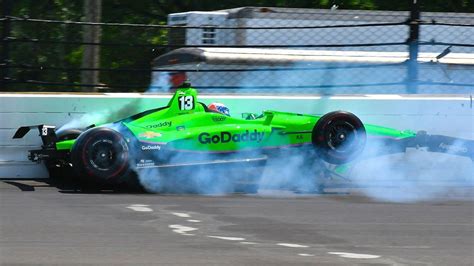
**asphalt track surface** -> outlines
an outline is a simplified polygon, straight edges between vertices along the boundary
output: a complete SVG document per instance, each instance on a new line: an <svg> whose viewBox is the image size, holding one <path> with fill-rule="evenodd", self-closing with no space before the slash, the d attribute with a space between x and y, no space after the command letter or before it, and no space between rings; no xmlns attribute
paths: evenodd
<svg viewBox="0 0 474 266"><path fill-rule="evenodd" d="M297 194L287 191L271 191L264 196L235 194L226 196L172 195L143 194L124 191L120 192L82 192L37 181L1 181L0 189L0 265L68 265L72 264L107 265L325 265L474 265L474 205L472 200L473 188L466 188L467 201L440 198L418 203L398 203L378 202L367 198L352 190L348 193Z"/></svg>

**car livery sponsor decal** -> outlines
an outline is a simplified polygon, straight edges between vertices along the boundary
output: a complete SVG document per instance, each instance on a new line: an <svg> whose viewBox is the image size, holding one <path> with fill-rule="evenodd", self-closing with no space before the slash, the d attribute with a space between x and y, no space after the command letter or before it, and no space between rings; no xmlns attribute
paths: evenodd
<svg viewBox="0 0 474 266"><path fill-rule="evenodd" d="M158 150L161 150L161 146L159 145L142 145L141 147L142 151Z"/></svg>
<svg viewBox="0 0 474 266"><path fill-rule="evenodd" d="M238 142L262 142L265 132L259 132L256 130L250 133L248 129L243 133L236 133L232 134L231 132L224 131L217 134L212 134L205 132L199 134L198 139L201 144L215 144L219 143Z"/></svg>
<svg viewBox="0 0 474 266"><path fill-rule="evenodd" d="M148 160L142 159L135 165L138 167L146 167L155 166L155 162L151 160Z"/></svg>
<svg viewBox="0 0 474 266"><path fill-rule="evenodd" d="M167 127L171 127L172 123L171 121L163 121L165 122L160 122L156 124L150 125L145 126L148 128L156 128Z"/></svg>
<svg viewBox="0 0 474 266"><path fill-rule="evenodd" d="M218 122L225 121L227 117L225 116L213 116L212 119L214 122Z"/></svg>
<svg viewBox="0 0 474 266"><path fill-rule="evenodd" d="M149 139L159 137L163 136L162 135L161 133L151 131L147 131L138 135L140 136L138 137Z"/></svg>

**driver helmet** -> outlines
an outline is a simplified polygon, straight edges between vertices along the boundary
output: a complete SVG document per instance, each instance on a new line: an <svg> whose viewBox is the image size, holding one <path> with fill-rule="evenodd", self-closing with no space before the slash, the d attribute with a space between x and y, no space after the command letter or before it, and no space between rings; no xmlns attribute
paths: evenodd
<svg viewBox="0 0 474 266"><path fill-rule="evenodd" d="M221 103L212 103L208 105L208 109L211 110L221 113L227 116L230 116L230 112L228 107Z"/></svg>

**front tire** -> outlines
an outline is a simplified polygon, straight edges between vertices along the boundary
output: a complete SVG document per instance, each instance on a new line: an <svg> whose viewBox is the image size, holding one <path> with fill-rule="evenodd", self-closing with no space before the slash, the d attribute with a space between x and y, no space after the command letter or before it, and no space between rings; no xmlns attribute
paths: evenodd
<svg viewBox="0 0 474 266"><path fill-rule="evenodd" d="M334 111L326 114L319 119L313 129L312 136L312 142L318 155L325 161L332 164L343 164L353 160L357 155L361 153L365 146L366 140L366 133L364 125L358 117L351 113L343 111Z"/></svg>
<svg viewBox="0 0 474 266"><path fill-rule="evenodd" d="M102 184L119 184L118 180L129 171L129 150L125 138L118 132L110 128L98 127L90 129L79 136L74 145L71 152L71 160L75 171L80 178Z"/></svg>

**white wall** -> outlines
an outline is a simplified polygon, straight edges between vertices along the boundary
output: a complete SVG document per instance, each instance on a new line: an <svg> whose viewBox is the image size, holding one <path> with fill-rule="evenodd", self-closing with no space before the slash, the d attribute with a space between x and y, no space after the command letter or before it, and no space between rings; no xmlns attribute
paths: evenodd
<svg viewBox="0 0 474 266"><path fill-rule="evenodd" d="M359 96L334 96L330 97L312 96L265 96L201 95L200 100L206 103L217 101L225 103L230 109L233 116L240 116L240 112L253 112L260 113L263 109L313 114L322 114L335 110L348 110L359 116L364 123L371 123L401 129L425 130L433 134L443 134L451 136L474 139L474 119L472 99L470 95L442 96L363 95ZM171 95L110 94L98 95L64 94L0 94L0 178L40 178L47 177L47 173L43 166L32 163L27 160L27 149L39 148L41 142L37 132L31 132L21 140L11 138L19 126L45 124L60 126L72 120L88 115L85 125L107 117L113 120L144 110L165 105Z"/></svg>

